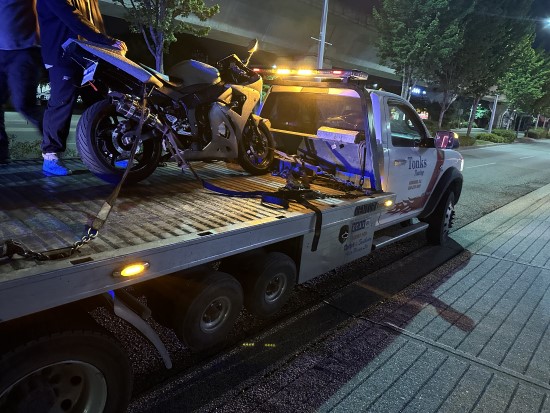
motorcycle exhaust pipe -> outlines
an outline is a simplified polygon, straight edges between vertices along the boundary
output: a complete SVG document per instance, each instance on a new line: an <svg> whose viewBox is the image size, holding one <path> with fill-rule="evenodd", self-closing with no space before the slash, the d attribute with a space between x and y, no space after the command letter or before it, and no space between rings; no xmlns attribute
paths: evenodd
<svg viewBox="0 0 550 413"><path fill-rule="evenodd" d="M142 109L137 102L133 101L123 95L121 96L114 96L114 102L116 105L116 111L124 117L133 121L140 122L142 118L142 112L143 114L143 125L156 129L162 132L165 132L165 127L156 115L152 114L148 106Z"/></svg>

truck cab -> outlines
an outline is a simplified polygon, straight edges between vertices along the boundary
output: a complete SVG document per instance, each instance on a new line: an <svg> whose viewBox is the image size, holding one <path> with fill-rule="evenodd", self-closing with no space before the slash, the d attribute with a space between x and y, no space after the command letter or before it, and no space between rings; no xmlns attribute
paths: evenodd
<svg viewBox="0 0 550 413"><path fill-rule="evenodd" d="M444 243L448 236L454 214L454 205L459 201L462 185L463 156L455 150L459 142L451 131L441 131L432 137L412 105L400 96L380 90L372 90L365 87L367 75L359 71L317 70L302 74L290 71L283 77L273 75L270 87L260 111L261 116L270 120L272 132L279 150L299 158L317 168L342 180L370 188L396 194L396 202L393 208L382 214L377 222L376 228L380 229L415 219L429 224L428 238L436 244Z"/></svg>

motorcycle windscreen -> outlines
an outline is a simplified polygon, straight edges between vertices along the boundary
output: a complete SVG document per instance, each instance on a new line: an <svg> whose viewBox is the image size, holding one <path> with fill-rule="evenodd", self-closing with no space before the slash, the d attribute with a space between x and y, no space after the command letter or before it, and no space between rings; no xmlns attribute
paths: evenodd
<svg viewBox="0 0 550 413"><path fill-rule="evenodd" d="M91 42L85 41L81 41L73 39L70 39L63 44L63 48L66 50L72 45L76 44L85 51L111 64L127 73L143 83L149 83L162 88L162 83L149 72L136 63L123 56L121 52L117 49Z"/></svg>

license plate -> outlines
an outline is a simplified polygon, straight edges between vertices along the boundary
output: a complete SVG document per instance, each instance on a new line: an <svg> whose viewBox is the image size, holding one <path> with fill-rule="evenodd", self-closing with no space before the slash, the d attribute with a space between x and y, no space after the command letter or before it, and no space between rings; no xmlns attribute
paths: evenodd
<svg viewBox="0 0 550 413"><path fill-rule="evenodd" d="M81 84L82 85L84 85L90 82L94 79L94 75L98 65L98 62L94 62L84 70L83 78Z"/></svg>

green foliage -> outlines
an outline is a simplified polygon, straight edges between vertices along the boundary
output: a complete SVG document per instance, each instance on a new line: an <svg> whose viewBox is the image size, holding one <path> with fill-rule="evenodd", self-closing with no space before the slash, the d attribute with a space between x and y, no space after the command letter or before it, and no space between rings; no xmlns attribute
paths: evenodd
<svg viewBox="0 0 550 413"><path fill-rule="evenodd" d="M485 132L477 135L477 139L491 142L496 143L510 143L514 141L515 139L515 134L513 137L507 136L506 137L502 136L492 133L485 133Z"/></svg>
<svg viewBox="0 0 550 413"><path fill-rule="evenodd" d="M536 139L546 139L550 137L549 131L547 129L543 128L535 128L537 129L532 129L528 131L528 137Z"/></svg>
<svg viewBox="0 0 550 413"><path fill-rule="evenodd" d="M438 129L438 125L436 121L429 119L424 119L423 122L428 130L432 136L436 133Z"/></svg>
<svg viewBox="0 0 550 413"><path fill-rule="evenodd" d="M459 128L467 128L469 124L469 121L465 120L461 120L457 123L459 123ZM474 122L473 121L472 126L473 128L477 128L477 124Z"/></svg>
<svg viewBox="0 0 550 413"><path fill-rule="evenodd" d="M143 35L146 45L156 61L156 69L163 72L163 52L176 40L176 33L188 33L198 36L206 36L211 28L202 27L184 20L194 16L203 22L209 19L219 12L220 8L217 4L211 7L206 6L204 0L111 0L115 3L121 4L126 10L125 18L129 23L132 30Z"/></svg>
<svg viewBox="0 0 550 413"><path fill-rule="evenodd" d="M19 141L16 135L9 135L9 145L10 157L15 160L16 159L41 159L41 139L30 141ZM78 153L74 149L67 148L64 154L64 158L71 158L78 157Z"/></svg>
<svg viewBox="0 0 550 413"><path fill-rule="evenodd" d="M468 136L464 135L460 135L459 137L459 141L460 147L470 146L474 146L476 143L476 137Z"/></svg>
<svg viewBox="0 0 550 413"><path fill-rule="evenodd" d="M478 105L476 109L475 115L475 119L480 119L488 117L490 114L490 110L480 105ZM477 126L472 126L475 127Z"/></svg>
<svg viewBox="0 0 550 413"><path fill-rule="evenodd" d="M464 47L460 49L455 57L457 61L457 67L460 74L460 88L463 93L474 98L480 98L489 93L490 88L494 87L510 65L518 45L526 35L532 32L534 25L528 17L533 0L485 0L475 2L475 7L472 13L466 17L464 27ZM514 15L514 19L506 17ZM518 24L519 19L522 23Z"/></svg>
<svg viewBox="0 0 550 413"><path fill-rule="evenodd" d="M374 9L373 14L378 34L377 44L378 54L382 62L387 64L403 77L402 97L410 98L409 89L417 80L425 78L427 73L433 71L435 67L439 67L445 62L446 58L461 41L460 36L460 24L456 21L449 21L449 4L457 2L463 3L461 0L449 1L451 0L383 0L379 9Z"/></svg>
<svg viewBox="0 0 550 413"><path fill-rule="evenodd" d="M510 140L510 142L514 141L516 136L516 132L512 130L504 129L494 129L493 128L492 133L503 137L509 140Z"/></svg>
<svg viewBox="0 0 550 413"><path fill-rule="evenodd" d="M550 83L550 59L548 55L542 51L537 51L533 49L532 44L533 36L531 35L522 39L522 43L517 47L515 59L503 78L500 87L505 94L511 108L528 113L533 112L541 103L548 90L544 90L544 86Z"/></svg>

